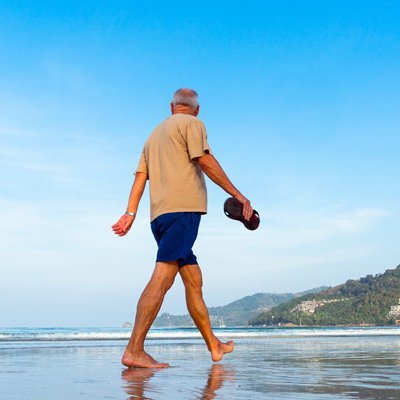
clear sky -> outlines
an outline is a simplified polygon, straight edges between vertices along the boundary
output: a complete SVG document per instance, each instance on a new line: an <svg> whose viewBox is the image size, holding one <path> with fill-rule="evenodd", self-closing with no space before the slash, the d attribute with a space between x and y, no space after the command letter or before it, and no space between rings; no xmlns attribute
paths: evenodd
<svg viewBox="0 0 400 400"><path fill-rule="evenodd" d="M295 292L322 285L336 285L348 279L381 272L400 263L399 245L400 229L400 112L400 4L396 1L220 1L184 2L1 0L0 13L0 326L114 326L133 318L135 304L152 271L156 247L150 231L148 197L145 193L135 225L125 238L114 236L110 228L125 209L134 171L144 142L154 126L168 116L171 96L178 87L192 87L200 93L201 118L207 126L210 146L234 183L249 197L263 219L260 229L252 233L224 216L221 208L227 195L209 181L209 214L204 217L195 250L203 270L205 299L210 306L222 305L255 292ZM182 286L178 278L161 311L176 313L186 312Z"/></svg>

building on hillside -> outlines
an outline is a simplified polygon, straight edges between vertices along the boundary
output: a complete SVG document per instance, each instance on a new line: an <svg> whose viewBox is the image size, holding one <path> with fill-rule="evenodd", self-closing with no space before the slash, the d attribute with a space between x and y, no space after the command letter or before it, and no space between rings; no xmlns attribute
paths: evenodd
<svg viewBox="0 0 400 400"><path fill-rule="evenodd" d="M293 309L290 311L294 312L294 311L312 314L314 313L319 304L316 300L312 299L314 300L308 301L303 301L299 304Z"/></svg>
<svg viewBox="0 0 400 400"><path fill-rule="evenodd" d="M399 300L398 305L392 306L391 305L390 310L387 315L387 318L391 320L395 320L396 324L400 324L400 297Z"/></svg>
<svg viewBox="0 0 400 400"><path fill-rule="evenodd" d="M316 310L317 308L325 305L326 304L338 302L347 300L347 298L343 298L341 299L321 300L317 301L314 299L310 301L303 301L294 307L291 311L292 312L300 312L309 314L313 314Z"/></svg>

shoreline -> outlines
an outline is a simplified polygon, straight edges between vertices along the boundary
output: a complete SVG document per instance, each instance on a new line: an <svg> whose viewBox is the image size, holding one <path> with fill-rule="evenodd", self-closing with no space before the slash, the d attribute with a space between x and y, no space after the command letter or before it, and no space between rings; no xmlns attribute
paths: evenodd
<svg viewBox="0 0 400 400"><path fill-rule="evenodd" d="M354 398L385 399L400 399L400 380L398 372L398 337L366 337L362 340L354 336L343 340L333 337L298 337L294 340L261 338L257 340L239 339L234 352L225 356L221 363L213 363L204 343L200 340L174 341L152 341L147 348L150 354L158 360L169 363L172 367L161 370L126 368L119 363L124 349L123 341L107 342L96 341L90 344L86 341L77 346L67 342L58 346L39 343L33 345L0 349L1 361L0 368L1 392L4 398L15 400L31 398L68 400L74 398L93 400L101 398L120 399L184 400L222 398L237 400L248 398L259 400L269 398L291 400L328 400L334 398Z"/></svg>

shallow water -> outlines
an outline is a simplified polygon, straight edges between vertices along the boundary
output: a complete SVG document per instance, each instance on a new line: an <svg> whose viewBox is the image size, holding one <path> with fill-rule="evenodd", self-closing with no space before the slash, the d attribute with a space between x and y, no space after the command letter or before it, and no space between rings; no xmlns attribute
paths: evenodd
<svg viewBox="0 0 400 400"><path fill-rule="evenodd" d="M400 338L396 336L304 337L268 337L237 339L234 353L227 355L222 363L213 364L203 343L199 339L153 340L147 342L147 350L157 359L171 363L172 367L161 370L147 370L127 369L119 364L126 340L110 341L28 342L8 343L0 348L0 399L11 399L152 399L156 400L171 399L328 399L400 399Z"/></svg>

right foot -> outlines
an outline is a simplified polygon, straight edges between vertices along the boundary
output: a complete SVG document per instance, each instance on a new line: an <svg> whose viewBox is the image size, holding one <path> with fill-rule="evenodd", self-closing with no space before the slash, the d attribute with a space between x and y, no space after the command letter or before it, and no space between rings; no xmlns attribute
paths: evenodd
<svg viewBox="0 0 400 400"><path fill-rule="evenodd" d="M147 353L143 351L139 353L132 353L126 350L121 361L123 365L127 367L140 368L162 368L169 367L169 363L162 363L157 361Z"/></svg>
<svg viewBox="0 0 400 400"><path fill-rule="evenodd" d="M229 341L225 343L218 341L215 345L211 347L211 352L212 360L215 362L221 361L223 357L224 354L232 352L234 348L234 343L233 341Z"/></svg>

